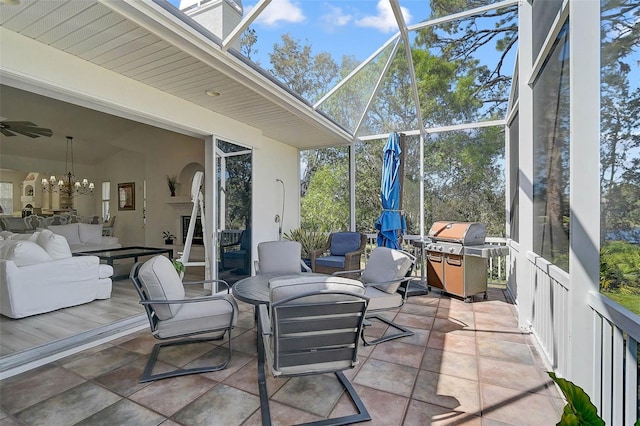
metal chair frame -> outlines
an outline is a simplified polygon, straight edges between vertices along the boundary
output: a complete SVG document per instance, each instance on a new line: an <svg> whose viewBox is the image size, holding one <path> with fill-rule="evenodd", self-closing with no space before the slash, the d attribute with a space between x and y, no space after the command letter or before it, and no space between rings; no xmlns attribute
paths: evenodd
<svg viewBox="0 0 640 426"><path fill-rule="evenodd" d="M369 412L353 386L341 370L356 366L359 336L361 335L368 302L366 297L347 292L326 290L297 295L275 302L271 306L271 319L269 315L267 305L259 305L258 319L262 335L258 339L273 338L273 364L272 369L278 371L279 367L315 364L315 369L311 371L292 374L282 373L277 376L290 377L329 373L334 373L353 402L357 410L357 414L321 420L304 424L316 426L345 425L372 420ZM259 386L262 411L262 425L270 425L269 408L269 397L265 386ZM319 295L345 295L352 299L347 301L304 302L300 299ZM347 356L351 358L351 367L338 369L334 367L320 368L318 364L324 362L330 363L334 360L346 360ZM335 333L327 335L328 330Z"/></svg>
<svg viewBox="0 0 640 426"><path fill-rule="evenodd" d="M411 266L406 274L402 279L385 282L364 282L365 286L369 286L382 287L400 282L400 286L397 291L402 297L402 301L400 305L395 307L368 311L366 319L369 320L375 319L399 331L396 333L382 336L376 339L367 339L363 330L361 337L364 344L368 346L374 345L396 339L413 335L413 331L384 317L380 312L401 308L406 302L409 293L407 290L411 281L418 280L420 278L411 276L416 261L416 257L407 251L401 250L397 250L408 256L412 262ZM332 275L351 277L355 275L362 274L366 268L365 264L365 268L358 270L336 272ZM365 327L370 326L371 322L366 322Z"/></svg>
<svg viewBox="0 0 640 426"><path fill-rule="evenodd" d="M161 320L157 316L152 305L157 304L178 304L195 303L212 300L226 300L219 295L177 300L150 300L138 277L139 271L144 262L137 262L133 267L130 273L130 278L140 298L140 304L143 305L148 318L153 336L159 340L171 340L167 342L155 344L144 371L139 381L143 383L166 378L217 371L224 369L229 364L232 352L231 343L231 331L233 327L233 318L238 313L234 310L227 328L205 329L198 332L173 336L169 338L163 338L157 335L158 324ZM158 356L162 348L181 345L205 342L222 339L227 331L229 332L226 358L222 363L211 366L188 368L179 368L165 373L151 374L157 361ZM205 281L182 282L186 285L209 283L223 283L227 288L227 295L231 286L224 280L207 280ZM223 334L204 338L194 339L188 337L213 332L221 332ZM172 340L184 337L188 339Z"/></svg>

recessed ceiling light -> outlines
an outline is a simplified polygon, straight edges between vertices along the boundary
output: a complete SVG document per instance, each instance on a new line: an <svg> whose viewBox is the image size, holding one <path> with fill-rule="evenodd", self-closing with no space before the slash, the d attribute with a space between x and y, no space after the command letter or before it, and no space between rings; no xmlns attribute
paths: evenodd
<svg viewBox="0 0 640 426"><path fill-rule="evenodd" d="M221 95L221 93L214 90L206 90L205 93L208 96L212 97L216 97Z"/></svg>

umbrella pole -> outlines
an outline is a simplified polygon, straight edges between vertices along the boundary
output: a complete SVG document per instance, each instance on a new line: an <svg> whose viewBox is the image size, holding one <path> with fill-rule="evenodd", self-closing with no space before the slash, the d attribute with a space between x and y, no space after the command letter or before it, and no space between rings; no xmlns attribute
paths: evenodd
<svg viewBox="0 0 640 426"><path fill-rule="evenodd" d="M403 216L402 208L403 204L404 182L405 159L406 147L405 133L399 133L399 143L401 151L399 159L400 159L399 179L401 191L400 189L399 205L398 208ZM407 292L407 296L415 296L428 294L428 288L421 282L419 283L411 280L406 283L407 286L405 290ZM423 260L421 266L423 272L424 270L424 262ZM399 239L402 243L402 234ZM422 256L423 248L420 248Z"/></svg>

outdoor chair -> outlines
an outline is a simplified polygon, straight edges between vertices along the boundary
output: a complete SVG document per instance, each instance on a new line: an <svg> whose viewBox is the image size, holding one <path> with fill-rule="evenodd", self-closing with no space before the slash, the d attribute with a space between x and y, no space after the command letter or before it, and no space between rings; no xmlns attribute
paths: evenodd
<svg viewBox="0 0 640 426"><path fill-rule="evenodd" d="M310 251L311 263L313 272L329 274L339 271L360 269L361 257L365 250L367 241L366 234L354 232L336 232L329 235L327 242L323 248Z"/></svg>
<svg viewBox="0 0 640 426"><path fill-rule="evenodd" d="M357 408L358 413L341 417L327 419L315 424L332 425L344 425L371 420L367 409L343 371L355 367L358 362L357 353L368 301L364 296L365 288L360 281L340 277L326 276L299 276L270 280L270 305L259 304L259 324L266 354L264 362L274 377L291 377L334 373L337 377ZM265 413L269 413L269 403L266 386L259 386L263 417L262 424L270 424L270 419L264 419ZM334 396L336 402L343 392ZM317 397L330 398L329 394Z"/></svg>
<svg viewBox="0 0 640 426"><path fill-rule="evenodd" d="M256 274L267 274L271 273L288 274L296 274L302 271L307 272L311 272L311 268L308 267L301 258L302 246L300 242L294 241L269 241L259 243L257 247L258 253L258 260L254 262Z"/></svg>
<svg viewBox="0 0 640 426"><path fill-rule="evenodd" d="M364 331L362 335L363 342L367 345L372 345L407 336L414 335L412 331L396 323L380 314L380 312L399 309L405 303L407 296L407 289L410 281L417 278L409 276L416 259L413 255L407 252L383 247L376 247L372 251L364 269L349 271L335 272L335 276L346 275L353 277L355 273L366 287L366 296L370 300L367 315L367 320L376 319L397 330L399 332L384 335L378 339L367 340ZM404 291L399 287L404 284Z"/></svg>
<svg viewBox="0 0 640 426"><path fill-rule="evenodd" d="M134 265L130 274L130 278L140 297L140 302L144 307L150 324L152 335L158 340L170 340L155 345L140 380L141 383L177 376L216 371L226 368L231 358L231 331L237 322L238 308L235 300L229 292L229 285L223 280L212 280L183 283L170 260L163 256L156 256L143 263L139 262ZM154 367L161 349L167 347L190 344L222 339L228 331L228 349L224 362L214 365L189 368L180 368L167 372L153 374ZM186 298L184 284L201 284L215 282L227 289L210 296ZM207 333L207 337L197 338L190 337Z"/></svg>
<svg viewBox="0 0 640 426"><path fill-rule="evenodd" d="M236 242L225 244L221 246L221 254L222 270L237 269L238 273L247 274L249 270L251 254L251 231L247 229L242 231L239 238Z"/></svg>

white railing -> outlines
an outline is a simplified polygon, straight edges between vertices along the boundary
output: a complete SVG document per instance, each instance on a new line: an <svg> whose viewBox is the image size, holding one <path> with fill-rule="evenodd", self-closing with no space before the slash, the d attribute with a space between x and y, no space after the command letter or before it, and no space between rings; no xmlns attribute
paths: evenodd
<svg viewBox="0 0 640 426"><path fill-rule="evenodd" d="M591 338L593 350L593 360L591 376L593 380L593 391L590 396L605 424L618 425L634 425L638 417L638 341L640 341L640 323L636 315L597 292L591 292L587 302L592 311L593 334ZM569 347L572 338L576 340L579 336L570 336L572 318L569 303L570 288L568 276L565 272L533 253L528 252L530 286L531 314L531 329L550 365L559 376L568 377L571 360ZM525 287L520 286L520 292Z"/></svg>
<svg viewBox="0 0 640 426"><path fill-rule="evenodd" d="M594 389L593 401L606 425L634 425L638 416L638 342L640 338L640 324L637 316L599 293L591 292L589 296L589 305L593 310L594 338L594 363L593 367Z"/></svg>
<svg viewBox="0 0 640 426"><path fill-rule="evenodd" d="M219 244L222 245L237 243L239 242L241 233L243 232L243 230L237 229L229 229L225 230L219 230Z"/></svg>
<svg viewBox="0 0 640 426"><path fill-rule="evenodd" d="M487 270L488 276L488 284L506 286L507 278L507 265L509 265L509 255L504 256L489 257ZM415 255L418 260L421 259L420 247L413 244L414 241L420 241L420 235L405 235L403 239L403 248ZM364 262L368 258L372 248L377 247L377 233L367 233L368 243L365 251ZM506 246L506 239L498 237L487 237L484 244ZM423 265L418 261L416 265L416 274L419 275Z"/></svg>
<svg viewBox="0 0 640 426"><path fill-rule="evenodd" d="M566 273L530 251L528 254L531 297L529 298L533 303L531 323L532 331L539 343L549 363L556 373L565 378L568 374L569 356L568 346L569 342L569 298L568 277Z"/></svg>

